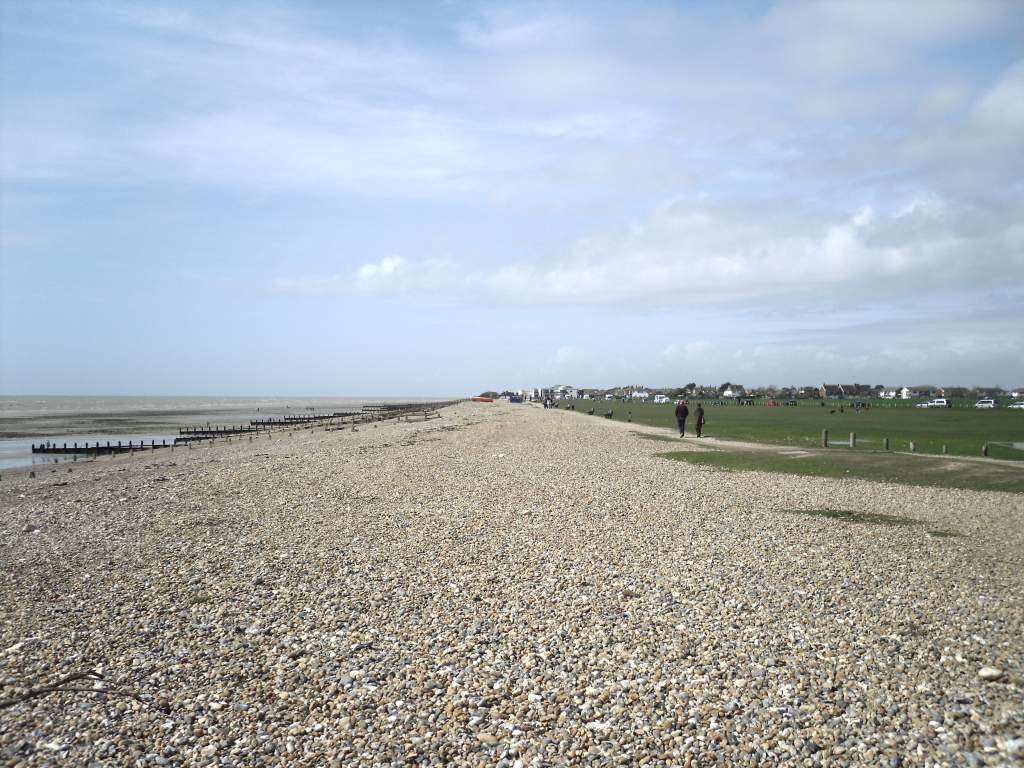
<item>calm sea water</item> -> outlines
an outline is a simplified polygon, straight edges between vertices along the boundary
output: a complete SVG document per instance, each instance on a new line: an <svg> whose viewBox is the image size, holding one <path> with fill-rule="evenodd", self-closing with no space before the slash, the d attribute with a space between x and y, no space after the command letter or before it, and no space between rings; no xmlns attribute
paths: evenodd
<svg viewBox="0 0 1024 768"><path fill-rule="evenodd" d="M31 454L31 445L49 441L57 445L101 441L173 440L182 426L246 424L251 419L360 409L363 405L413 401L422 402L432 398L378 398L312 397L308 398L242 397L66 397L0 396L0 469L37 464L74 461L77 457Z"/></svg>

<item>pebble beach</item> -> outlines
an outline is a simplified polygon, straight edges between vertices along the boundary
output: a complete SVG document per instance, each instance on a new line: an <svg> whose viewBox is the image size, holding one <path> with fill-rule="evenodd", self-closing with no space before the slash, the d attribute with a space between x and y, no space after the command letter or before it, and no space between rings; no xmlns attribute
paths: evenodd
<svg viewBox="0 0 1024 768"><path fill-rule="evenodd" d="M665 431L532 406L466 402L440 410L441 418L361 425L357 431L316 428L163 451L2 474L0 488L0 766L714 766L1011 766L1024 764L1024 495L714 470L660 457L663 451L701 449ZM811 514L822 510L898 516L912 525L869 524ZM56 692L38 689L85 672Z"/></svg>

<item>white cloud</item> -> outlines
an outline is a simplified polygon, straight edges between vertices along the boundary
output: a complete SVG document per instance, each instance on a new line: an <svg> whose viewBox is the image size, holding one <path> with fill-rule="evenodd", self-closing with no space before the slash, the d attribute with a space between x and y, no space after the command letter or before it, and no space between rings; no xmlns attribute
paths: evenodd
<svg viewBox="0 0 1024 768"><path fill-rule="evenodd" d="M979 100L975 108L976 117L984 123L995 127L1017 131L1018 140L1024 128L1024 59L1009 68L1004 74Z"/></svg>
<svg viewBox="0 0 1024 768"><path fill-rule="evenodd" d="M386 279L396 274L406 262L401 256L389 256L383 258L378 264L373 263L365 264L358 269L356 275L357 280L361 283L369 283L376 280Z"/></svg>
<svg viewBox="0 0 1024 768"><path fill-rule="evenodd" d="M398 255L388 255L375 262L368 262L347 271L325 275L277 276L272 281L272 286L277 292L305 295L339 296L353 293L372 294L402 293L413 290L418 292L447 290L462 284L451 261L437 258L410 260Z"/></svg>

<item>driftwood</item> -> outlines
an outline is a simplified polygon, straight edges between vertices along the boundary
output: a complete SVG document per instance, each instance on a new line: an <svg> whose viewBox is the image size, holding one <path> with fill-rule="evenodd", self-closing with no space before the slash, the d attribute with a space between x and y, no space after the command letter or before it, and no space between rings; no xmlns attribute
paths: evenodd
<svg viewBox="0 0 1024 768"><path fill-rule="evenodd" d="M19 703L33 699L50 693L63 692L81 692L123 696L144 703L138 696L133 693L121 689L108 687L100 688L75 686L71 684L81 680L104 681L102 673L90 670L71 674L64 677L51 684L32 688L24 693L14 697L0 700L0 709L11 707Z"/></svg>

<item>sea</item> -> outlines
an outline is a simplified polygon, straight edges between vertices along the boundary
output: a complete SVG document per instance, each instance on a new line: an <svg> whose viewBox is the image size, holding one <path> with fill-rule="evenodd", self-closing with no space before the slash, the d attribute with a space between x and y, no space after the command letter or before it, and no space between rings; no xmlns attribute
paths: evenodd
<svg viewBox="0 0 1024 768"><path fill-rule="evenodd" d="M125 397L91 396L0 396L0 470L32 465L84 461L84 455L32 454L32 446L48 443L52 445L138 441L172 442L181 428L202 425L226 426L247 424L251 419L280 418L284 416L357 410L366 405L408 402L425 402L439 398L414 397L163 397L147 396Z"/></svg>

